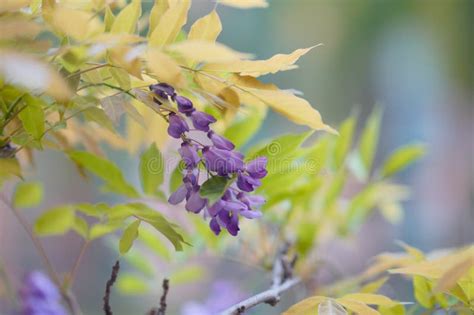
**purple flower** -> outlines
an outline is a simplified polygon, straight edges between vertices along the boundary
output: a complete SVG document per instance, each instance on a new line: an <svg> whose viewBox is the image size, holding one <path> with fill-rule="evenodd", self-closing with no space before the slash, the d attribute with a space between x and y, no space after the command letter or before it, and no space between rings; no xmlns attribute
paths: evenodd
<svg viewBox="0 0 474 315"><path fill-rule="evenodd" d="M211 217L214 217L224 208L225 202L224 200L220 199L212 205L213 206L208 207L208 212Z"/></svg>
<svg viewBox="0 0 474 315"><path fill-rule="evenodd" d="M209 131L209 125L212 123L216 122L216 120L213 116L203 112L198 111L194 111L190 114L193 125L197 129L205 132Z"/></svg>
<svg viewBox="0 0 474 315"><path fill-rule="evenodd" d="M209 225L211 229L214 233L215 235L219 235L221 231L221 228L216 218L212 218L210 221Z"/></svg>
<svg viewBox="0 0 474 315"><path fill-rule="evenodd" d="M176 205L183 201L186 197L188 193L188 189L185 184L183 184L174 192L171 195L168 200L169 203L173 205Z"/></svg>
<svg viewBox="0 0 474 315"><path fill-rule="evenodd" d="M157 84L153 84L149 86L149 89L157 95L163 98L168 99L168 97L174 98L176 95L175 90L173 87L166 83L159 83Z"/></svg>
<svg viewBox="0 0 474 315"><path fill-rule="evenodd" d="M187 168L195 168L199 162L200 158L198 154L198 149L196 145L191 144L188 142L184 142L181 144L181 148L177 150L180 153L181 157Z"/></svg>
<svg viewBox="0 0 474 315"><path fill-rule="evenodd" d="M240 229L238 225L238 215L234 212L225 210L221 210L223 211L220 211L218 217L227 230L232 236L237 236L238 232Z"/></svg>
<svg viewBox="0 0 474 315"><path fill-rule="evenodd" d="M253 209L259 207L265 203L265 199L261 196L257 195L250 195L243 193L239 193L237 196L238 200L239 200L246 204L249 209Z"/></svg>
<svg viewBox="0 0 474 315"><path fill-rule="evenodd" d="M175 100L178 106L178 110L182 113L183 113L187 114L192 112L195 111L193 104L188 98L181 96L177 95L175 98Z"/></svg>
<svg viewBox="0 0 474 315"><path fill-rule="evenodd" d="M257 157L257 158L251 161L246 164L246 170L249 174L251 176L254 178L258 178L259 179L265 177L267 174L266 166L268 161L266 157Z"/></svg>
<svg viewBox="0 0 474 315"><path fill-rule="evenodd" d="M244 165L243 160L243 156L237 152L224 150L213 147L206 147L202 150L205 161L206 167L209 171L217 172L218 176L225 176L243 169Z"/></svg>
<svg viewBox="0 0 474 315"><path fill-rule="evenodd" d="M194 213L198 213L205 207L207 203L207 199L202 198L200 195L199 188L201 188L197 185L196 185L191 193L189 198L187 201L185 208L189 211Z"/></svg>
<svg viewBox="0 0 474 315"><path fill-rule="evenodd" d="M239 189L246 192L250 192L254 191L256 187L260 186L261 184L260 180L254 178L241 172L239 172L237 180L237 185Z"/></svg>
<svg viewBox="0 0 474 315"><path fill-rule="evenodd" d="M21 306L22 307L21 314L24 315L66 315L67 313L60 303L61 296L55 285L51 282L47 276L40 272L36 271L31 273L24 279L22 287L20 290Z"/></svg>
<svg viewBox="0 0 474 315"><path fill-rule="evenodd" d="M211 140L215 147L216 147L220 149L231 151L232 150L235 148L235 145L230 141L224 137L221 136L217 134L213 131L212 130L208 132L208 138Z"/></svg>
<svg viewBox="0 0 474 315"><path fill-rule="evenodd" d="M263 214L259 211L257 211L248 209L240 212L240 216L241 215L246 218L251 219L260 218L262 215Z"/></svg>
<svg viewBox="0 0 474 315"><path fill-rule="evenodd" d="M169 114L169 119L168 134L172 137L179 139L183 133L189 131L189 127L185 120L180 116L174 113Z"/></svg>

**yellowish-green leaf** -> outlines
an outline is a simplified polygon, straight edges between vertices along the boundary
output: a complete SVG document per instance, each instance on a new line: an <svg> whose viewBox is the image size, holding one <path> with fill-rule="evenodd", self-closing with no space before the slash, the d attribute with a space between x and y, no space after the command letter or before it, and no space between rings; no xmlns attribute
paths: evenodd
<svg viewBox="0 0 474 315"><path fill-rule="evenodd" d="M149 195L153 195L157 192L158 186L163 183L163 179L165 166L163 157L161 153L157 148L155 143L150 145L147 151L142 154L139 168L140 170L140 176L142 187L144 192Z"/></svg>
<svg viewBox="0 0 474 315"><path fill-rule="evenodd" d="M364 167L366 175L367 176L370 172L375 155L380 131L381 116L381 112L379 109L375 109L370 116L362 133L361 138L359 149L359 156Z"/></svg>
<svg viewBox="0 0 474 315"><path fill-rule="evenodd" d="M269 106L274 110L297 124L305 125L313 129L320 130L324 130L333 133L337 133L334 129L324 123L319 112L315 109L305 100L285 91L279 90L264 90L248 88L246 90Z"/></svg>
<svg viewBox="0 0 474 315"><path fill-rule="evenodd" d="M169 249L163 244L162 240L155 235L155 233L151 232L149 229L141 227L139 235L139 240L145 244L148 247L157 255L167 260L170 260L171 256L170 255Z"/></svg>
<svg viewBox="0 0 474 315"><path fill-rule="evenodd" d="M168 9L169 7L168 0L155 0L154 4L150 12L149 21L149 25L148 36L150 35L158 24L164 14Z"/></svg>
<svg viewBox="0 0 474 315"><path fill-rule="evenodd" d="M203 62L207 63L216 62L230 62L252 57L251 55L235 51L225 45L218 43L201 40L187 40L166 47L167 50L177 53L189 60L195 62Z"/></svg>
<svg viewBox="0 0 474 315"><path fill-rule="evenodd" d="M387 177L392 175L402 170L415 161L424 155L426 150L424 145L416 144L413 145L405 146L399 149L392 154L385 162L382 169L382 176Z"/></svg>
<svg viewBox="0 0 474 315"><path fill-rule="evenodd" d="M200 40L215 41L220 33L222 29L222 25L219 16L214 9L212 12L205 16L197 20L191 27L188 37L189 40Z"/></svg>
<svg viewBox="0 0 474 315"><path fill-rule="evenodd" d="M405 309L403 305L399 304L398 305L392 306L379 306L378 308L379 312L383 315L405 315Z"/></svg>
<svg viewBox="0 0 474 315"><path fill-rule="evenodd" d="M342 298L336 300L339 303L347 309L360 315L380 315L380 313L374 309L365 304L364 303L348 299Z"/></svg>
<svg viewBox="0 0 474 315"><path fill-rule="evenodd" d="M359 291L361 293L375 293L379 291L380 289L386 282L389 278L387 277L383 277L379 279L368 283L363 286Z"/></svg>
<svg viewBox="0 0 474 315"><path fill-rule="evenodd" d="M177 1L174 5L169 7L159 20L156 26L152 32L149 37L149 46L162 46L174 42L181 29L186 23L187 19L187 15L190 7L190 0L183 0L181 1Z"/></svg>
<svg viewBox="0 0 474 315"><path fill-rule="evenodd" d="M24 107L21 111L18 116L22 122L23 126L28 133L34 138L38 140L42 138L44 131L44 112L43 107L44 103L39 98L35 98L29 95L25 95L24 99L25 103Z"/></svg>
<svg viewBox="0 0 474 315"><path fill-rule="evenodd" d="M123 90L130 90L131 86L131 84L130 75L124 69L112 67L109 67L108 70L113 78Z"/></svg>
<svg viewBox="0 0 474 315"><path fill-rule="evenodd" d="M398 302L396 302L389 298L385 296L376 294L368 293L355 293L351 294L348 294L342 297L342 299L347 300L351 300L363 303L363 304L376 305L393 306Z"/></svg>
<svg viewBox="0 0 474 315"><path fill-rule="evenodd" d="M268 2L265 0L218 0L218 3L232 7L242 9L260 8L264 8L268 7Z"/></svg>
<svg viewBox="0 0 474 315"><path fill-rule="evenodd" d="M282 313L282 315L307 315L312 313L315 314L319 304L323 302L328 299L328 298L321 296L312 296L314 297L307 298L290 307L289 309Z"/></svg>
<svg viewBox="0 0 474 315"><path fill-rule="evenodd" d="M149 49L147 55L147 63L148 67L151 71L151 76L154 76L158 81L162 82L166 82L176 87L180 87L183 83L184 78L182 74L181 69L178 64L173 58L157 49Z"/></svg>
<svg viewBox="0 0 474 315"><path fill-rule="evenodd" d="M34 232L39 235L43 236L54 235L60 235L65 233L74 227L75 222L75 218L74 209L70 206L61 206L49 210L45 212L41 215L37 219L34 225Z"/></svg>
<svg viewBox="0 0 474 315"><path fill-rule="evenodd" d="M109 5L108 4L105 8L105 13L104 17L105 29L106 32L110 32L115 20L115 17Z"/></svg>
<svg viewBox="0 0 474 315"><path fill-rule="evenodd" d="M329 299L318 305L318 313L316 314L321 315L347 315L347 311L338 303L331 299Z"/></svg>
<svg viewBox="0 0 474 315"><path fill-rule="evenodd" d="M21 177L21 168L19 163L17 159L15 158L4 158L0 159L0 189L2 185L2 184L11 177L14 176Z"/></svg>
<svg viewBox="0 0 474 315"><path fill-rule="evenodd" d="M139 228L141 222L140 220L136 220L128 226L124 231L119 243L119 250L122 255L127 253L129 251L139 234L138 228Z"/></svg>
<svg viewBox="0 0 474 315"><path fill-rule="evenodd" d="M136 26L139 18L141 14L141 0L132 0L132 2L123 9L120 12L115 19L113 24L111 28L111 33L127 33L131 34L135 32Z"/></svg>
<svg viewBox="0 0 474 315"><path fill-rule="evenodd" d="M228 72L239 73L242 75L246 75L256 77L276 72L290 70L298 67L294 64L298 59L316 46L303 49L298 49L289 54L278 54L266 60L244 60L226 63L221 63L207 64L203 69L207 71L211 71Z"/></svg>
<svg viewBox="0 0 474 315"><path fill-rule="evenodd" d="M234 143L237 148L239 148L246 144L251 138L259 129L263 122L265 114L265 111L260 111L253 107L248 107L248 113L244 111L245 115L239 116L235 119L225 131L224 136Z"/></svg>
<svg viewBox="0 0 474 315"><path fill-rule="evenodd" d="M70 153L71 159L105 181L108 188L117 193L130 197L137 197L138 195L133 186L130 185L125 179L120 169L113 163L105 159L88 152L82 151L75 151Z"/></svg>
<svg viewBox="0 0 474 315"><path fill-rule="evenodd" d="M98 34L100 30L100 25L98 22L90 12L69 8L62 6L56 6L52 12L51 22L57 31L73 38L80 41L84 40L95 30Z"/></svg>
<svg viewBox="0 0 474 315"><path fill-rule="evenodd" d="M447 270L443 274L436 284L434 290L436 292L446 292L453 288L459 280L469 273L470 270L474 270L474 257L465 256L465 258L452 266ZM473 287L474 285L474 277L473 280Z"/></svg>
<svg viewBox="0 0 474 315"><path fill-rule="evenodd" d="M2 0L0 3L0 13L8 12L11 11L15 11L27 6L30 4L31 0Z"/></svg>
<svg viewBox="0 0 474 315"><path fill-rule="evenodd" d="M138 295L143 294L149 291L149 286L144 279L131 274L122 274L118 277L117 284L117 288L121 293L131 295Z"/></svg>
<svg viewBox="0 0 474 315"><path fill-rule="evenodd" d="M349 151L351 146L355 128L356 120L354 117L350 117L342 123L341 128L340 126L339 133L340 133L335 145L334 153L335 169L339 169L344 162Z"/></svg>
<svg viewBox="0 0 474 315"><path fill-rule="evenodd" d="M87 221L82 218L78 216L75 216L75 219L74 224L72 227L72 229L85 239L88 239L88 225Z"/></svg>
<svg viewBox="0 0 474 315"><path fill-rule="evenodd" d="M26 208L33 207L38 205L42 202L43 196L43 185L39 182L22 182L17 185L13 198L13 203L14 207L22 208Z"/></svg>
<svg viewBox="0 0 474 315"><path fill-rule="evenodd" d="M197 281L201 279L206 275L206 271L202 266L198 265L193 265L195 266L188 266L181 268L180 268L170 276L170 282L176 284L176 285L181 284L189 283Z"/></svg>
<svg viewBox="0 0 474 315"><path fill-rule="evenodd" d="M99 238L110 233L112 233L122 227L122 220L117 220L119 221L113 221L105 223L99 223L94 225L90 230L89 240L93 240Z"/></svg>
<svg viewBox="0 0 474 315"><path fill-rule="evenodd" d="M413 279L414 294L415 298L419 304L428 309L430 309L434 307L435 301L433 294L431 291L432 288L427 279L424 278L420 276L415 276Z"/></svg>

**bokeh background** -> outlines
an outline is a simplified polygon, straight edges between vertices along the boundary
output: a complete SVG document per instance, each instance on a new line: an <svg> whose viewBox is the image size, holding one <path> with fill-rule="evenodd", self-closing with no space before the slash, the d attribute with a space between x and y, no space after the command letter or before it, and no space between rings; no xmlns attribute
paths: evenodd
<svg viewBox="0 0 474 315"><path fill-rule="evenodd" d="M301 68L267 78L281 87L298 89L318 109L329 124L336 126L351 114L356 114L363 120L376 104L384 109L380 149L377 156L379 162L391 151L400 145L412 142L424 142L428 148L427 156L398 176L399 181L412 187L412 198L405 205L405 217L400 225L394 226L376 215L367 222L355 239L336 241L322 251L343 276L363 270L371 256L386 250L398 250L393 240L398 239L426 251L438 248L452 247L474 242L474 225L473 111L474 1L457 0L408 1L402 0L271 0L268 9L241 10L217 6L224 26L220 41L240 51L253 53L259 58L267 58L278 52L288 53L296 49L324 43L297 62ZM265 287L268 280L258 270L216 257L195 259L205 271L205 275L189 285L174 285L170 294L171 314L199 315L203 304L221 303L244 296ZM67 202L103 200L92 184L79 178L74 168L62 155L51 152L37 154L37 173L32 177L44 181L46 189L45 207ZM104 284L117 254L108 244L100 243L91 247L80 270L76 290L87 314L101 314L100 310ZM0 214L0 256L15 276L40 266L36 253L20 227L10 215L3 210ZM76 256L81 242L74 236L68 236L66 240L48 239L45 244L59 270L66 271ZM117 314L142 314L158 299L161 276L156 281L156 291L139 298L114 296ZM283 133L304 130L271 112L254 142ZM214 1L194 0L187 26L213 9ZM253 314L275 314L302 296L290 295L278 309L258 308ZM132 158L117 152L110 156L121 165L137 162ZM157 261L165 277L169 264ZM144 11L149 10L152 1L144 1ZM40 212L37 208L28 214L31 219ZM178 256L174 262L182 263L187 257Z"/></svg>

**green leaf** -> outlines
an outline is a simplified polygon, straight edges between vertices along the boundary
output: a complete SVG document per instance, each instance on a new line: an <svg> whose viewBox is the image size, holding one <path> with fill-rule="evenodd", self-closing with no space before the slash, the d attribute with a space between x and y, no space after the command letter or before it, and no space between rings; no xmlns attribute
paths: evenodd
<svg viewBox="0 0 474 315"><path fill-rule="evenodd" d="M379 109L375 109L370 116L362 133L359 148L359 157L365 170L366 178L370 172L375 155L380 131L381 116L381 112Z"/></svg>
<svg viewBox="0 0 474 315"><path fill-rule="evenodd" d="M132 274L123 273L118 277L117 284L117 288L122 294L135 295L143 294L149 291L149 287L145 280Z"/></svg>
<svg viewBox="0 0 474 315"><path fill-rule="evenodd" d="M138 229L140 225L141 221L140 220L136 220L128 226L124 231L119 243L119 250L122 255L127 253L129 251L139 234Z"/></svg>
<svg viewBox="0 0 474 315"><path fill-rule="evenodd" d="M241 117L241 119L236 119L225 131L223 135L235 144L236 148L239 148L246 144L256 133L262 125L265 115L265 114L253 107L246 107L250 111L245 117Z"/></svg>
<svg viewBox="0 0 474 315"><path fill-rule="evenodd" d="M179 268L177 272L173 273L170 277L170 282L176 285L188 283L197 281L200 279L202 279L206 272L203 267L199 266L200 265L196 265L194 266L188 266L181 268Z"/></svg>
<svg viewBox="0 0 474 315"><path fill-rule="evenodd" d="M139 236L139 240L149 248L157 255L169 261L171 257L168 249L158 237L148 229L144 228L141 228L140 231Z"/></svg>
<svg viewBox="0 0 474 315"><path fill-rule="evenodd" d="M414 276L413 279L414 294L415 298L419 304L428 309L434 308L435 302L433 295L431 291L431 286L429 282L424 278L420 276Z"/></svg>
<svg viewBox="0 0 474 315"><path fill-rule="evenodd" d="M139 196L135 189L125 179L120 169L113 163L105 159L88 152L82 151L74 151L69 154L71 159L91 172L106 182L107 188L114 192L133 198L137 197Z"/></svg>
<svg viewBox="0 0 474 315"><path fill-rule="evenodd" d="M23 208L35 207L41 203L43 198L43 185L39 182L22 182L17 185L13 198L13 203L14 207Z"/></svg>
<svg viewBox="0 0 474 315"><path fill-rule="evenodd" d="M99 125L106 128L111 131L115 133L116 132L112 121L107 115L103 109L97 107L91 106L82 111L82 113L84 117L87 121L91 121L95 122Z"/></svg>
<svg viewBox="0 0 474 315"><path fill-rule="evenodd" d="M112 25L110 33L127 33L131 34L135 32L136 26L139 18L141 14L141 0L133 0L129 5L122 9L115 19Z"/></svg>
<svg viewBox="0 0 474 315"><path fill-rule="evenodd" d="M105 223L99 223L94 225L90 230L89 239L92 240L114 232L122 227L124 221L120 220L116 220L118 221L112 221Z"/></svg>
<svg viewBox="0 0 474 315"><path fill-rule="evenodd" d="M60 206L49 210L43 213L36 221L34 225L34 232L39 235L43 236L54 235L59 235L64 234L74 227L75 223L75 215L74 210L71 206L67 205L65 206Z"/></svg>
<svg viewBox="0 0 474 315"><path fill-rule="evenodd" d="M356 120L353 116L344 121L341 126L339 130L339 137L338 137L335 145L334 154L335 166L338 170L344 162L348 152L351 146L355 128Z"/></svg>
<svg viewBox="0 0 474 315"><path fill-rule="evenodd" d="M229 178L218 176L213 176L203 183L200 190L200 196L208 199L210 205L214 204L218 200L220 199L228 187L233 181Z"/></svg>
<svg viewBox="0 0 474 315"><path fill-rule="evenodd" d="M17 159L15 158L3 158L1 159L0 160L0 188L1 188L4 182L13 176L22 177L21 172L21 168Z"/></svg>
<svg viewBox="0 0 474 315"><path fill-rule="evenodd" d="M176 225L170 222L162 215L158 212L144 204L140 203L131 203L126 205L130 207L130 208L135 216L140 219L146 222L152 226L167 238L173 245L177 251L182 251L183 247L184 240L181 234L176 231Z"/></svg>
<svg viewBox="0 0 474 315"><path fill-rule="evenodd" d="M110 67L107 69L112 77L118 84L120 88L127 91L131 89L131 81L130 76L127 71L123 70L125 69Z"/></svg>
<svg viewBox="0 0 474 315"><path fill-rule="evenodd" d="M105 26L105 31L108 32L110 31L115 20L115 17L109 5L108 4L105 8L104 22Z"/></svg>
<svg viewBox="0 0 474 315"><path fill-rule="evenodd" d="M183 178L182 170L185 169L184 165L181 160L180 162L173 171L171 175L169 186L169 189L171 193L177 190L182 183L182 176Z"/></svg>
<svg viewBox="0 0 474 315"><path fill-rule="evenodd" d="M382 177L388 177L402 170L412 163L420 158L425 154L426 150L425 146L420 144L413 144L402 147L396 150L385 162L382 169Z"/></svg>
<svg viewBox="0 0 474 315"><path fill-rule="evenodd" d="M89 232L88 227L88 223L83 218L76 216L75 219L72 229L85 239L88 239L88 234Z"/></svg>
<svg viewBox="0 0 474 315"><path fill-rule="evenodd" d="M156 193L158 186L163 183L163 178L164 170L165 166L163 157L161 153L157 147L155 143L150 145L147 151L142 154L139 168L142 187L144 192L149 195L153 195Z"/></svg>
<svg viewBox="0 0 474 315"><path fill-rule="evenodd" d="M45 120L43 108L44 103L41 99L33 97L29 95L25 95L24 98L25 106L18 115L19 118L22 122L24 128L34 139L39 140L42 138L45 129L44 126L44 120Z"/></svg>
<svg viewBox="0 0 474 315"><path fill-rule="evenodd" d="M262 146L262 145L252 148L249 155L253 157L264 156L271 160L282 160L285 158L291 157L295 155L297 149L304 143L306 139L313 134L313 131L303 133L299 134L289 134L281 136L272 140L268 143Z"/></svg>

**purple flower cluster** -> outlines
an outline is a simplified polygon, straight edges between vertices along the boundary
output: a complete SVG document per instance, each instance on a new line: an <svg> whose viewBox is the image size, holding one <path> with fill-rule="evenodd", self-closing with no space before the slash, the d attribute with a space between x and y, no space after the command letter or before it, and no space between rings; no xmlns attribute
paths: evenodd
<svg viewBox="0 0 474 315"><path fill-rule="evenodd" d="M261 217L261 212L257 210L265 201L263 197L249 194L261 185L261 179L267 175L266 167L267 161L265 157L259 157L249 162L244 163L244 157L241 153L234 150L235 146L231 141L215 133L209 126L217 120L213 116L195 109L192 102L187 98L176 94L174 88L164 83L150 85L150 89L156 95L158 104L162 103L159 98L169 100L177 104L178 112L170 112L168 118L169 122L168 133L171 137L182 140L179 152L186 169L183 179L183 183L169 198L170 204L177 204L186 200L185 208L190 212L197 213L204 211L204 215L210 218L210 228L217 236L223 227L233 236L237 235L239 230L239 216L251 219ZM205 170L208 178L223 177L232 182L227 188L220 199L211 204L207 198L203 198L200 193L202 182L200 178L201 170ZM206 133L209 144L203 144L189 137L190 122L195 130Z"/></svg>
<svg viewBox="0 0 474 315"><path fill-rule="evenodd" d="M49 279L46 275L38 271L34 271L26 276L20 291L21 304L22 308L21 313L23 315L66 315L67 313L60 303L61 296L57 288Z"/></svg>

